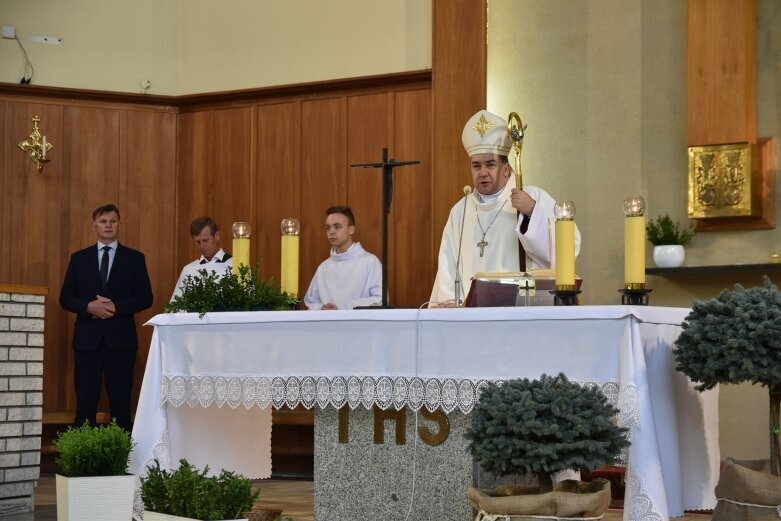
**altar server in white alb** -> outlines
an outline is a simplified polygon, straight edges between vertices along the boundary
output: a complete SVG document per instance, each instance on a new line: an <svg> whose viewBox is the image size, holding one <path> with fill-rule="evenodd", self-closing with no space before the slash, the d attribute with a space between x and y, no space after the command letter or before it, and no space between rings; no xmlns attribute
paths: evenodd
<svg viewBox="0 0 781 521"><path fill-rule="evenodd" d="M526 185L520 190L514 188L513 172L507 158L512 146L506 119L482 109L469 119L462 132L462 141L469 157L474 190L456 203L452 208L443 232L438 259L438 270L430 300L430 307L455 306L455 280L459 272L464 294L468 290L472 276L479 272L516 272L520 271L519 254L519 240L525 251L525 269L551 268L551 257L554 247L550 230L555 219L553 209L556 202L548 193L538 187ZM576 228L575 239L576 256L580 246L580 232Z"/></svg>
<svg viewBox="0 0 781 521"><path fill-rule="evenodd" d="M220 246L220 234L217 225L214 220L207 216L202 216L193 220L190 225L190 235L201 254L199 258L183 267L170 300L182 294L182 288L188 274L194 277L200 275L199 271L204 269L208 272L215 272L218 276L222 276L231 268L233 263L231 255L224 252Z"/></svg>
<svg viewBox="0 0 781 521"><path fill-rule="evenodd" d="M359 306L379 306L382 301L382 267L379 258L363 249L359 242L353 242L352 237L355 231L355 220L351 209L345 205L327 208L325 228L327 237L331 246L330 257L319 265L303 301L309 310L319 310L352 309Z"/></svg>

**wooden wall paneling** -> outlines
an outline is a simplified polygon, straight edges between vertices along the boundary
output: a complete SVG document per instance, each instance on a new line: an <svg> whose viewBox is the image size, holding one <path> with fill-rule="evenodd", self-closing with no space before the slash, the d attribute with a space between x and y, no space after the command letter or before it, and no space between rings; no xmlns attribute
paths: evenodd
<svg viewBox="0 0 781 521"><path fill-rule="evenodd" d="M119 180L120 142L119 131L120 117L119 110L93 107L65 106L63 116L63 228L68 232L64 235L63 254L64 260L62 278L70 253L95 243L96 238L91 226L93 210L101 205L119 202ZM45 386L44 399L45 411L75 411L75 398L73 388L73 360L69 353L66 366L59 369L65 371L56 376L63 384L58 396L50 397ZM66 339L69 351L73 330L73 314L67 313L67 330ZM104 395L99 408L105 410L106 400ZM57 400L58 407L52 407L48 400ZM120 227L119 240L123 238L123 231Z"/></svg>
<svg viewBox="0 0 781 521"><path fill-rule="evenodd" d="M775 217L773 208L775 164L763 164L763 160L771 158L764 152L775 149L775 142L757 137L756 110L756 0L689 0L687 4L687 142L689 146L749 143L756 146L752 170L756 178L751 190L758 199L755 217L712 218L694 219L697 231L768 229L774 228Z"/></svg>
<svg viewBox="0 0 781 521"><path fill-rule="evenodd" d="M0 250L2 282L17 283L11 275L28 273L38 248L23 246L32 262L16 260L17 236L24 229L16 223L43 222L46 241L47 274L44 282L31 281L51 288L47 302L44 411L51 418L70 417L75 407L71 341L73 315L60 310L57 297L70 253L96 241L91 226L91 210L110 201L119 204L124 219L119 239L146 252L156 298L152 314L165 302L182 265L196 255L187 228L192 217L210 213L222 225L224 244L230 251L230 229L235 213L248 214L255 228L254 246L272 275L278 276L279 220L288 215L299 217L303 225L300 292L304 293L318 264L329 254L323 231L325 207L346 202L356 207L363 240L369 246L367 230L378 229L380 216L361 206L369 202L360 196L365 178L348 183L349 162L379 159L379 146L361 136L348 148L348 117L352 118L352 136L364 111L378 99L385 108L384 123L376 125L385 136L392 155L400 159L418 139L414 131L400 128L413 119L405 95L394 97L398 90L430 89L431 72L421 72L399 82L397 77L346 80L289 91L275 89L258 97L249 92L241 98L213 96L201 104L144 97L145 104L101 93L99 99L67 88L52 97L50 91L32 88L21 91L0 84L0 136L4 144L0 152L0 239L14 247ZM17 115L41 105L42 127L56 147L41 179L27 178L17 185L15 165L29 161L14 145L29 134L32 114ZM432 196L396 181L397 201ZM400 282L395 292L404 303L417 303L418 297L407 297ZM391 252L394 241L407 235L391 221ZM32 180L46 182L45 193L29 184ZM143 352L150 333L141 327ZM42 236L35 234L21 241L33 242ZM19 104L19 114L12 116L12 104ZM59 113L60 126L48 124ZM352 95L354 99L348 116L348 98ZM378 122L361 122L366 129ZM356 153L366 147L369 157ZM410 210L394 209L394 216Z"/></svg>
<svg viewBox="0 0 781 521"><path fill-rule="evenodd" d="M257 180L255 173L257 170L257 145L258 141L257 136L257 108L254 104L249 107L250 111L249 118L249 162L248 166L249 182L247 189L249 193L249 215L248 222L253 223L256 240L251 242L250 255L250 261L252 265L257 265L259 258L259 242L257 239L257 233L268 226L268 223L262 223L257 220L257 202L255 198L257 191Z"/></svg>
<svg viewBox="0 0 781 521"><path fill-rule="evenodd" d="M349 96L347 100L347 130L348 138L347 161L347 200L332 203L350 205L356 219L356 232L354 239L361 242L362 246L382 260L382 169L352 168L348 165L355 164L380 162L382 148L389 148L389 158L395 158L395 149L392 139L392 93L380 93L371 95ZM390 281L394 278L390 264L388 270ZM397 169L394 177L401 173L401 169ZM390 293L391 303L394 296ZM389 255L391 250L389 240Z"/></svg>
<svg viewBox="0 0 781 521"><path fill-rule="evenodd" d="M63 372L68 363L70 338L66 335L67 317L58 304L59 291L68 257L62 255L63 241L61 226L63 208L61 195L63 156L63 110L61 106L26 103L8 103L9 115L8 135L13 146L9 158L7 175L2 197L9 213L5 222L8 229L7 240L8 270L3 282L49 287L49 295L45 300L46 314L44 329L44 374L48 376L44 381L45 404L58 404L56 399L63 384ZM39 129L55 147L47 155L51 160L40 173L26 154L15 145L28 137L32 128L31 118L35 115L40 115Z"/></svg>
<svg viewBox="0 0 781 521"><path fill-rule="evenodd" d="M186 264L197 258L199 254L193 243L189 233L190 222L195 218L202 215L214 216L215 205L213 171L214 111L207 110L178 115L176 206L175 242L176 246L176 269L180 270ZM231 223L224 223L217 220L221 233L222 245L230 252ZM171 292L175 282L171 282Z"/></svg>
<svg viewBox="0 0 781 521"><path fill-rule="evenodd" d="M283 218L290 217L301 220L301 157L300 142L301 120L301 105L295 101L275 104L257 106L257 165L254 174L255 180L255 204L258 227L253 244L256 249L256 259L261 263L261 276L265 279L273 276L276 281L280 281L281 251L281 238L280 225ZM299 296L307 290L309 280L302 280L299 272Z"/></svg>
<svg viewBox="0 0 781 521"><path fill-rule="evenodd" d="M232 222L243 221L251 222L253 237L258 233L258 222L252 222L252 192L251 157L254 144L254 125L251 106L226 110L218 110L214 112L214 153L213 168L210 174L212 180L215 205L212 216L223 231L221 237L228 249L231 250L232 230Z"/></svg>
<svg viewBox="0 0 781 521"><path fill-rule="evenodd" d="M129 110L123 112L124 169L120 182L123 194L123 217L124 235L127 245L144 253L153 291L154 301L151 308L137 315L139 346L134 386L134 403L140 390L153 328L141 326L151 317L161 312L164 305L169 299L179 271L175 261L175 230L173 224L176 218L175 194L176 188L176 149L172 146L176 141L176 114L170 112Z"/></svg>
<svg viewBox="0 0 781 521"><path fill-rule="evenodd" d="M6 187L7 184L5 180L6 176L10 176L11 169L10 162L12 147L15 146L9 134L9 139L6 140L7 130L10 125L10 110L6 101L0 99L0 241L5 245L11 244L10 239L10 228L8 224L10 219L10 207ZM6 283L10 281L10 268L11 248L0 248L0 283Z"/></svg>
<svg viewBox="0 0 781 521"><path fill-rule="evenodd" d="M347 156L346 99L343 97L302 101L301 110L301 222L302 226L301 241L301 259L300 282L302 296L306 291L318 265L328 257L329 247L324 231L325 211L327 207L347 201Z"/></svg>
<svg viewBox="0 0 781 521"><path fill-rule="evenodd" d="M487 0L433 0L433 56L432 95L434 156L432 182L432 193L433 221L431 241L436 246L432 253L435 262L442 231L451 207L462 195L462 186L469 180L468 161L462 146L461 137L463 126L470 116L486 106L486 46Z"/></svg>
<svg viewBox="0 0 781 521"><path fill-rule="evenodd" d="M26 153L17 148L16 144L28 137L32 128L32 117L37 114L42 118L39 128L51 143L61 144L62 109L58 106L21 103L10 103L10 118L9 135L14 149L11 155L3 195L10 209L7 222L10 232L8 245L12 245L14 251L7 282L30 285L49 286L48 265L52 254L59 255L59 233L54 233L60 223L58 199L62 172L61 156L52 150L48 155L52 160L40 173Z"/></svg>
<svg viewBox="0 0 781 521"><path fill-rule="evenodd" d="M215 92L167 97L166 102L176 106L181 113L204 110L214 108L247 104L271 104L294 100L303 100L344 95L350 93L355 94L359 92L374 92L430 86L431 69L373 75L360 77L344 78L312 82L230 91ZM0 85L0 95L7 89L18 90L18 86L12 84ZM160 97L148 96L154 100ZM141 95L144 100L148 95Z"/></svg>
<svg viewBox="0 0 781 521"><path fill-rule="evenodd" d="M756 143L756 0L689 0L687 6L687 136L688 146L710 145L745 142Z"/></svg>
<svg viewBox="0 0 781 521"><path fill-rule="evenodd" d="M120 139L119 134L120 114L119 110L71 106L64 109L64 144L69 155L68 161L64 166L64 177L68 187L68 219L70 234L67 246L71 252L93 243L96 239L91 227L92 218L91 213L96 207L109 203L119 204ZM120 228L120 240L124 231Z"/></svg>
<svg viewBox="0 0 781 521"><path fill-rule="evenodd" d="M395 305L416 307L429 300L437 265L429 260L438 253L439 240L432 243L430 236L440 237L441 230L432 230L431 189L432 185L431 106L431 91L427 89L407 91L400 91L395 94L395 149L399 160L418 160L422 164L403 167L395 179L395 192L392 209L396 249L392 251L394 274L389 292L397 297L394 301Z"/></svg>
<svg viewBox="0 0 781 521"><path fill-rule="evenodd" d="M75 316L61 309L58 302L56 318L62 338L59 345L51 345L45 341L44 358L44 392L43 411L44 415L66 411L75 412L75 402L73 356L71 346ZM62 161L62 178L60 194L61 224L61 240L60 255L62 268L60 277L63 278L71 253L76 250L71 248L71 229L70 210L71 206L69 172L71 167L72 155L69 145L71 140L66 137L68 112L68 104L63 104L62 130L63 134ZM45 329L51 324L53 316L46 316ZM60 284L54 294L59 298ZM56 357L56 366L52 366L52 357Z"/></svg>

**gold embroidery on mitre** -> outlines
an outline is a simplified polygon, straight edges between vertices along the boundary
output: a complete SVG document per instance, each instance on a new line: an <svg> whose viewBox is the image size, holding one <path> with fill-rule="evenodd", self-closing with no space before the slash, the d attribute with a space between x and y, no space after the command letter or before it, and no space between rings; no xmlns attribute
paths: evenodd
<svg viewBox="0 0 781 521"><path fill-rule="evenodd" d="M477 122L472 128L478 132L481 138L484 137L485 133L496 125L493 124L485 119L484 115L481 115L479 120Z"/></svg>

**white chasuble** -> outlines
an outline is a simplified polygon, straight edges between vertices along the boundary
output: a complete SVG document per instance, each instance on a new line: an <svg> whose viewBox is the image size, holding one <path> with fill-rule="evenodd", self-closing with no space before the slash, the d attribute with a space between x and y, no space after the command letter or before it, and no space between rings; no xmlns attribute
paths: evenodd
<svg viewBox="0 0 781 521"><path fill-rule="evenodd" d="M527 185L523 188L536 202L525 233L520 232L522 220L509 200L513 186L511 180L493 202L481 202L475 192L458 201L451 210L443 232L438 259L438 269L430 300L431 306L453 301L455 292L456 266L462 276L462 299L468 290L472 276L479 272L519 272L518 240L526 251L526 269L551 268L554 245L551 230L555 219L553 209L555 201L548 193L539 188ZM576 255L579 250L580 234L576 228ZM463 236L460 230L463 220Z"/></svg>

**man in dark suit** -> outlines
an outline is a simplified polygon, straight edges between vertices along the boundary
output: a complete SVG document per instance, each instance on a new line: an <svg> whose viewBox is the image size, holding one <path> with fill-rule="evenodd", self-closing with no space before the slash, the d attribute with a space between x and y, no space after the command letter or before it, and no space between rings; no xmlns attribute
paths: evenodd
<svg viewBox="0 0 781 521"><path fill-rule="evenodd" d="M114 204L98 207L93 213L93 227L98 239L97 244L72 253L60 294L60 303L63 308L76 314L73 342L75 373L74 377L77 403L74 425L78 426L87 421L94 425L104 376L109 400L111 417L124 429L132 432L131 413L131 394L138 341L134 314L151 306L153 297L144 255L138 251L119 244L117 238L120 222L119 210Z"/></svg>

